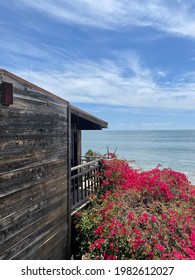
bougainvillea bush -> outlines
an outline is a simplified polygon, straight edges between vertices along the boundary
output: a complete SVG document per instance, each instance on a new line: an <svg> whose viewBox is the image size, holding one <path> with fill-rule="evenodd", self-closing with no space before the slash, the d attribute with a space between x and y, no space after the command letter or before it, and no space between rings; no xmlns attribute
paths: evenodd
<svg viewBox="0 0 195 280"><path fill-rule="evenodd" d="M81 254L85 255L88 259L127 260L153 259L157 260L176 259L174 260L187 259L195 259L195 188L188 180L184 174L168 169L162 169L160 165L149 171L141 171L131 168L125 160L114 159L103 162L104 167L101 175L102 183L101 187L97 190L97 194L90 197L91 205L88 209L78 212L75 224L78 234L77 239L79 243Z"/></svg>

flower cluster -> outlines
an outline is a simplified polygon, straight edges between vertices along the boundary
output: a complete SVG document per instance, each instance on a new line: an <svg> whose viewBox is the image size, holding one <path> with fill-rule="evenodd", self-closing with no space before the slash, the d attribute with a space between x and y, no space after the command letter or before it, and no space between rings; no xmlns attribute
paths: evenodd
<svg viewBox="0 0 195 280"><path fill-rule="evenodd" d="M188 180L184 174L168 169L161 169L161 165L149 171L142 171L131 168L126 161L116 159L104 161L104 167L101 176L102 184L96 196L91 197L91 206L87 209L79 213L76 224L78 231L78 237L82 254L86 253L90 259L118 259L122 260L129 259L191 259L195 259L195 188Z"/></svg>

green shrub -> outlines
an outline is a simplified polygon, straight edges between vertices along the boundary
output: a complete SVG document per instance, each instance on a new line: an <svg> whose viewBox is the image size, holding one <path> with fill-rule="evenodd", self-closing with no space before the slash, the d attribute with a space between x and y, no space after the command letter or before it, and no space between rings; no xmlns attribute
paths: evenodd
<svg viewBox="0 0 195 280"><path fill-rule="evenodd" d="M100 158L101 158L101 154L97 152L92 150L93 149L88 149L90 150L86 151L85 156L86 161L89 162L95 159Z"/></svg>

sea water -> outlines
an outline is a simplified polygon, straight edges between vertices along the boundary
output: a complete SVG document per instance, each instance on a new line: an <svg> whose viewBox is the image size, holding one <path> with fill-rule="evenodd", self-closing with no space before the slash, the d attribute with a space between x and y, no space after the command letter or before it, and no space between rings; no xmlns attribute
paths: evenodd
<svg viewBox="0 0 195 280"><path fill-rule="evenodd" d="M100 131L82 131L82 154L84 155L87 150L91 149L105 155L106 151L112 152L116 151L117 157L136 162L136 166L145 170L150 170L160 164L165 168L171 168L176 171L186 174L188 178L191 182L195 183L195 130L162 130L144 131L120 130L116 131L112 130L104 130Z"/></svg>

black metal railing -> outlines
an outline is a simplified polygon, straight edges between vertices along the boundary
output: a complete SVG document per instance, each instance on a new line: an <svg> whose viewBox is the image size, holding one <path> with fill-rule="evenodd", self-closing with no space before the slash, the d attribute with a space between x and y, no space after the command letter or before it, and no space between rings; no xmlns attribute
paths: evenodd
<svg viewBox="0 0 195 280"><path fill-rule="evenodd" d="M71 168L71 212L73 212L77 209L83 206L87 202L87 198L90 194L95 193L98 186L100 186L100 181L99 174L101 167L101 163L99 159L88 162L82 164Z"/></svg>

